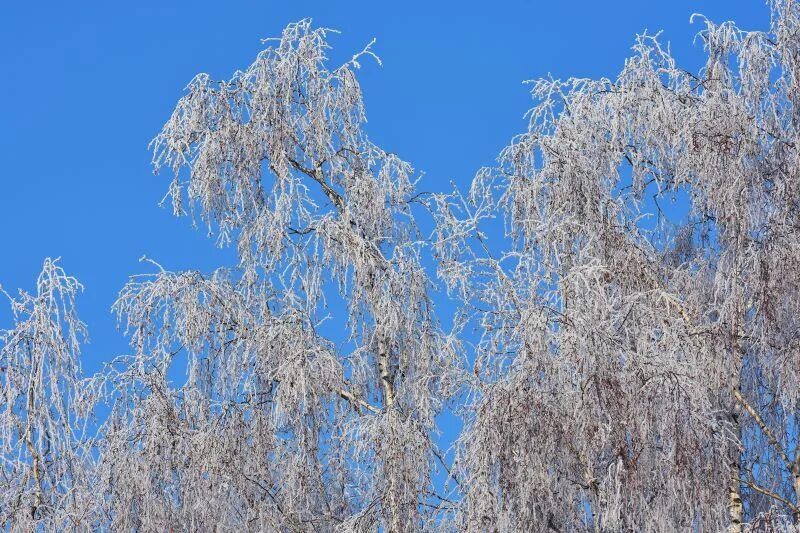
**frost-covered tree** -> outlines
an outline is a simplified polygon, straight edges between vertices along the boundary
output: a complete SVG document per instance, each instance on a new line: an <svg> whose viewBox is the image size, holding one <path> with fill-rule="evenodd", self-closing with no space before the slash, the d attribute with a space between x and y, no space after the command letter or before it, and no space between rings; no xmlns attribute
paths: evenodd
<svg viewBox="0 0 800 533"><path fill-rule="evenodd" d="M501 153L499 167L479 172L468 195L438 196L440 272L482 330L474 368L481 380L457 454L458 472L466 488L458 525L468 530L588 530L603 531L742 530L744 521L781 527L800 518L800 451L798 425L800 218L798 161L800 77L800 5L793 1L775 0L769 32L745 32L728 23L717 25L707 21L699 35L709 59L697 75L680 68L655 36L641 35L618 78L535 81L529 129ZM505 221L505 239L491 243L484 228L501 215ZM669 207L677 199L690 207L687 215Z"/></svg>
<svg viewBox="0 0 800 533"><path fill-rule="evenodd" d="M761 33L698 18L707 62L697 74L680 68L656 35L641 35L617 78L534 81L528 130L502 151L497 166L479 171L468 193L419 194L411 165L369 142L356 70L372 53L369 46L339 67L330 67L328 31L304 21L290 25L244 70L221 82L197 75L152 145L155 170L171 174L165 202L236 251L236 263L212 272L173 272L146 258L150 273L131 277L113 307L131 348L88 381L80 377L79 344L86 331L73 309L79 284L48 259L34 294L12 299L16 325L0 335L0 451L0 515L4 529L159 531L700 531L793 530L800 520L800 112L800 2L771 0L771 28ZM449 408L466 423L451 451L437 448L438 416ZM435 313L438 280L460 306L446 332ZM96 425L90 414L100 401L108 414Z"/></svg>
<svg viewBox="0 0 800 533"><path fill-rule="evenodd" d="M93 522L95 508L90 479L92 470L91 443L87 429L96 396L81 376L80 347L86 336L85 327L75 313L75 296L83 288L75 278L66 275L56 261L46 260L33 295L21 290L16 298L5 292L11 302L15 328L0 332L0 458L0 526L5 530L16 531L88 529Z"/></svg>
<svg viewBox="0 0 800 533"><path fill-rule="evenodd" d="M292 25L246 69L219 83L202 74L195 78L153 144L155 169L168 169L174 177L168 194L176 214L191 213L216 234L220 246L235 242L239 264L210 273L166 271L157 265L156 273L131 279L113 306L131 340L132 353L114 362L108 374L114 385L112 414L107 422L100 469L107 513L115 529L246 529L266 531L415 530L439 518L444 496L437 493L431 478L442 455L433 442L437 415L464 380L456 341L438 328L429 296L431 281L420 263L421 244L411 206L415 199L412 167L371 143L362 129L365 117L355 71L369 47L338 68L328 69L326 31L303 21ZM348 316L327 330L324 323L334 307ZM187 379L176 382L169 372L181 364Z"/></svg>

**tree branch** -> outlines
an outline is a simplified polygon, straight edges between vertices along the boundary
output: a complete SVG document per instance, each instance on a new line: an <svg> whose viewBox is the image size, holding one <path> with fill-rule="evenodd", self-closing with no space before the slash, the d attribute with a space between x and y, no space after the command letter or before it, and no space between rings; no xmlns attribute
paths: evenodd
<svg viewBox="0 0 800 533"><path fill-rule="evenodd" d="M774 492L759 485L752 481L745 479L738 480L753 490L771 498L784 504L791 510L793 514L798 514L800 511L797 506L788 500Z"/></svg>
<svg viewBox="0 0 800 533"><path fill-rule="evenodd" d="M341 195L332 188L319 173L317 169L308 169L293 159L288 159L289 163L297 170L319 183L326 195L340 212L344 212L345 203Z"/></svg>
<svg viewBox="0 0 800 533"><path fill-rule="evenodd" d="M794 466L777 439L758 413L741 393L739 389L735 387L733 394L735 398L745 410L754 420L767 438L768 442L776 451L784 463L787 469L794 474Z"/></svg>
<svg viewBox="0 0 800 533"><path fill-rule="evenodd" d="M344 389L340 389L338 393L342 398L355 405L357 409L361 406L372 412L377 414L381 412L381 410L359 397L348 391Z"/></svg>

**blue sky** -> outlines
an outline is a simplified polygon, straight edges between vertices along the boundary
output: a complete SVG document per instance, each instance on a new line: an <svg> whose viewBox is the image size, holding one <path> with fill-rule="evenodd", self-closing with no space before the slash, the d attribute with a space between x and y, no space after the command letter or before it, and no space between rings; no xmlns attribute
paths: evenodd
<svg viewBox="0 0 800 533"><path fill-rule="evenodd" d="M3 159L0 181L0 283L8 290L31 289L45 256L61 256L64 268L87 287L78 305L82 317L89 325L92 342L84 352L84 367L90 371L126 349L125 338L115 330L110 307L129 275L151 270L137 261L144 253L173 270L194 268L206 270L233 263L231 251L218 251L203 229L193 231L187 218L178 219L157 205L166 190L168 176L152 176L147 144L168 117L184 86L199 71L220 79L249 64L262 46L259 39L279 35L285 24L309 16L317 24L343 31L332 39L334 60L346 60L374 37L383 67L366 60L360 74L369 118L368 131L374 142L406 159L425 174L420 188L435 191L448 189L450 179L465 188L478 167L489 164L511 136L525 129L522 117L530 102L523 80L547 76L616 76L629 52L636 32L661 30L679 61L689 68L699 67L701 54L692 37L702 27L689 25L689 15L698 11L717 21L732 19L747 29L767 29L767 6L759 0L672 1L648 2L643 0L548 2L495 0L490 2L269 1L233 0L227 2L140 0L133 2L3 2L0 11L0 150ZM0 328L10 326L6 302L0 303Z"/></svg>

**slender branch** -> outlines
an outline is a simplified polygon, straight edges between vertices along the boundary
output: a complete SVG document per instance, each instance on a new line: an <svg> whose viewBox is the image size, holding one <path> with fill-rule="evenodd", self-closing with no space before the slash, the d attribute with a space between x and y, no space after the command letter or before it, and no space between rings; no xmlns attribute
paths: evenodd
<svg viewBox="0 0 800 533"><path fill-rule="evenodd" d="M794 473L794 466L771 430L766 424L758 413L737 388L732 391L735 398L745 410L754 420L767 438L768 442L776 451L789 471Z"/></svg>
<svg viewBox="0 0 800 533"><path fill-rule="evenodd" d="M784 504L791 510L793 514L798 514L800 510L797 506L785 498L774 492L759 485L752 481L745 479L740 479L739 481L753 490L771 498Z"/></svg>
<svg viewBox="0 0 800 533"><path fill-rule="evenodd" d="M461 487L461 483L448 465L444 457L434 444L431 448L434 455L440 462L448 475L459 487Z"/></svg>

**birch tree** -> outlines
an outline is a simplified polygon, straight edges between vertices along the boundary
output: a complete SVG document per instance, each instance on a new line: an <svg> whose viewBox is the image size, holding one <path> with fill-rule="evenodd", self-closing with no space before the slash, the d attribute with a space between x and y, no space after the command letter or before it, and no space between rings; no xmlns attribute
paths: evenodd
<svg viewBox="0 0 800 533"><path fill-rule="evenodd" d="M0 525L7 531L88 529L94 521L95 504L91 489L92 458L89 453L92 443L87 427L95 400L95 394L82 377L79 358L80 348L86 337L86 329L75 311L75 298L82 287L76 279L67 275L56 261L47 259L33 294L20 290L16 298L4 292L10 301L14 319L14 328L0 332L0 381L2 394L0 408Z"/></svg>
<svg viewBox="0 0 800 533"><path fill-rule="evenodd" d="M365 115L355 72L363 59L377 59L368 47L340 67L328 68L328 31L304 21L290 25L247 68L220 82L198 74L153 144L155 171L166 170L174 176L167 196L175 211L205 225L221 246L236 245L239 263L208 274L169 271L152 261L153 273L130 279L113 308L131 341L131 354L117 359L108 371L114 386L113 412L106 425L100 473L107 511L114 529L174 530L241 529L267 531L411 531L438 520L444 501L431 480L441 456L434 443L436 416L464 379L457 341L439 328L429 296L431 282L420 262L422 242L414 221L414 172L409 164L371 143L363 130ZM333 307L347 311L346 333L327 339L323 323ZM170 372L185 367L185 380L176 381Z"/></svg>
<svg viewBox="0 0 800 533"><path fill-rule="evenodd" d="M438 195L440 273L483 331L474 368L480 378L456 460L466 488L457 525L466 530L585 530L604 531L741 530L745 527L785 528L798 519L800 459L798 440L798 218L797 188L799 4L783 0L771 2L772 20L769 32L742 31L732 23L716 24L695 15L704 28L698 35L709 59L696 75L680 67L655 35L640 35L620 75L614 79L543 79L533 83L529 128L501 153L498 167L479 172L468 195ZM505 240L491 243L485 229L497 215L505 219ZM678 197L691 207L687 216L676 216L668 207Z"/></svg>

